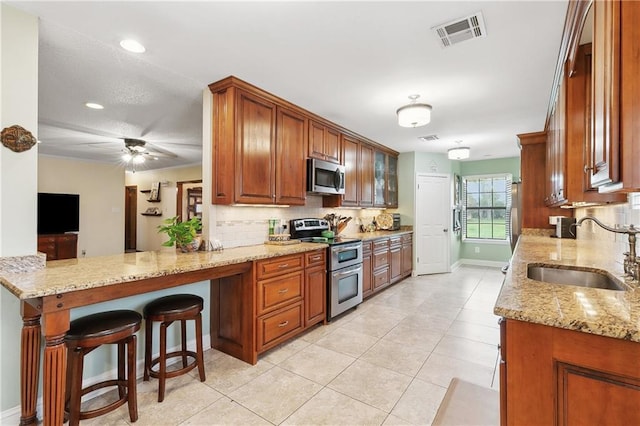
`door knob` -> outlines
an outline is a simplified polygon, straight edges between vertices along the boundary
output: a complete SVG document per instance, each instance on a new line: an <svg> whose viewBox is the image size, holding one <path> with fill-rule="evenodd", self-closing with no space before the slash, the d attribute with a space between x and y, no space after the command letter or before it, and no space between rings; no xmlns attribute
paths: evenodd
<svg viewBox="0 0 640 426"><path fill-rule="evenodd" d="M446 227L444 230L443 228L443 232L446 232L444 233L448 232L448 230Z"/></svg>

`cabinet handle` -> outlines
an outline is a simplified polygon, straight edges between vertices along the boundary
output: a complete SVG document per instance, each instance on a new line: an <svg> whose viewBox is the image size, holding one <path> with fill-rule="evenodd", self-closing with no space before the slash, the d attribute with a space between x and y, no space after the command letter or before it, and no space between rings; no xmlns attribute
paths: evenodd
<svg viewBox="0 0 640 426"><path fill-rule="evenodd" d="M593 167L591 167L587 165L585 165L584 168L584 173L586 174L593 170Z"/></svg>
<svg viewBox="0 0 640 426"><path fill-rule="evenodd" d="M288 325L289 323L289 321L287 320L278 324L278 327L284 327Z"/></svg>
<svg viewBox="0 0 640 426"><path fill-rule="evenodd" d="M285 268L289 266L288 263L286 264L282 264L277 267L281 268Z"/></svg>
<svg viewBox="0 0 640 426"><path fill-rule="evenodd" d="M321 256L317 255L319 256L316 256L310 259L314 261L322 259L321 258Z"/></svg>
<svg viewBox="0 0 640 426"><path fill-rule="evenodd" d="M280 294L283 294L287 292L288 292L288 288L284 288L286 289L281 289L277 292Z"/></svg>

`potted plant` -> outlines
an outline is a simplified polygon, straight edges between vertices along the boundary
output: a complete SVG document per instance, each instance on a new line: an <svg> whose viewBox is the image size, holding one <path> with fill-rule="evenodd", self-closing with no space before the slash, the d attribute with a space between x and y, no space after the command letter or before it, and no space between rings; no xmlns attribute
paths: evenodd
<svg viewBox="0 0 640 426"><path fill-rule="evenodd" d="M203 228L199 217L195 217L187 221L181 222L177 216L163 220L163 225L158 226L158 232L165 232L170 239L162 244L164 246L170 247L174 245L183 252L190 252L197 251L200 245L200 238L197 232Z"/></svg>

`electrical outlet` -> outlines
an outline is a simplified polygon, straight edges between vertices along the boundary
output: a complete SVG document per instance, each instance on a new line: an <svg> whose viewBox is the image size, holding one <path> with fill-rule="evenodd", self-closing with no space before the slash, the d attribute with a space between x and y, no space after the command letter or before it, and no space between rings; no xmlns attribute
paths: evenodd
<svg viewBox="0 0 640 426"><path fill-rule="evenodd" d="M474 250L476 254L480 252L480 249L477 245L474 249Z"/></svg>
<svg viewBox="0 0 640 426"><path fill-rule="evenodd" d="M85 257L86 255L86 251L84 248L81 252L82 257Z"/></svg>

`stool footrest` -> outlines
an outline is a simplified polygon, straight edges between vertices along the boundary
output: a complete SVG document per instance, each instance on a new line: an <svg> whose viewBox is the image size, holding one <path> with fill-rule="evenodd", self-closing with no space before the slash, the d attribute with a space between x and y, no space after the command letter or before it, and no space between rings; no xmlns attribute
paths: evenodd
<svg viewBox="0 0 640 426"><path fill-rule="evenodd" d="M187 366L177 370L168 371L165 373L165 377L168 378L176 377L180 375L184 374L192 370L197 367L197 355L195 352L191 351L184 352L180 351L171 352L166 354L166 359L181 357L186 356L193 359L191 362L187 364ZM159 378L159 371L152 368L160 362L160 358L156 358L151 361L148 373L150 377Z"/></svg>

